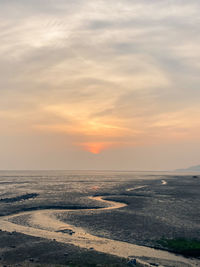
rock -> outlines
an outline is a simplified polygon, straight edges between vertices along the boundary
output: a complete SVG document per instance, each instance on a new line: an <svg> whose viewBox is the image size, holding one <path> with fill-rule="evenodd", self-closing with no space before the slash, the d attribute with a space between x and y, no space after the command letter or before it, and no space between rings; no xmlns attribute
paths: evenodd
<svg viewBox="0 0 200 267"><path fill-rule="evenodd" d="M69 229L64 229L56 231L57 232L65 233L71 235L73 235L75 232L73 230Z"/></svg>
<svg viewBox="0 0 200 267"><path fill-rule="evenodd" d="M136 265L136 259L130 259L132 260L128 261L128 266L132 266Z"/></svg>

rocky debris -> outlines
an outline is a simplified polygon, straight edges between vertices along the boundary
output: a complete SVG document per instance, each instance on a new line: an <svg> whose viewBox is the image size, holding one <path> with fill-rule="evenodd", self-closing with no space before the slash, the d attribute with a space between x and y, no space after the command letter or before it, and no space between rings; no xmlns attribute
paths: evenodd
<svg viewBox="0 0 200 267"><path fill-rule="evenodd" d="M75 232L73 230L69 229L64 229L56 231L57 232L65 233L71 235L75 234Z"/></svg>
<svg viewBox="0 0 200 267"><path fill-rule="evenodd" d="M127 265L128 263L128 266L134 266L135 264L135 267L137 263L136 259L130 259L132 260L128 261Z"/></svg>

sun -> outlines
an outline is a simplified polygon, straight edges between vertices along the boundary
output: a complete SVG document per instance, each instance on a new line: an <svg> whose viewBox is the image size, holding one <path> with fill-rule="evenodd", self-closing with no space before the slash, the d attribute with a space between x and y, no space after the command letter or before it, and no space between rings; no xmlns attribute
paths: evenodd
<svg viewBox="0 0 200 267"><path fill-rule="evenodd" d="M104 150L110 146L108 143L100 142L89 142L85 143L82 143L78 145L81 146L84 150L89 152L93 154L98 154L102 152Z"/></svg>

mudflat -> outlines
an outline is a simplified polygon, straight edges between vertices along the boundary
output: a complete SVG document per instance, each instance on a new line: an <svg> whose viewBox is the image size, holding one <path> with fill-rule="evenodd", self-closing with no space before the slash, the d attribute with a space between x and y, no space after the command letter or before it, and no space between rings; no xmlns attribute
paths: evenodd
<svg viewBox="0 0 200 267"><path fill-rule="evenodd" d="M43 187L36 179L41 175L37 174L33 177L10 175L6 182L1 183L4 193L1 197L2 201L0 207L1 216L0 221L8 218L8 224L4 223L3 228L7 227L12 233L1 231L0 236L2 240L0 262L4 264L58 264L84 266L109 266L113 265L120 266L126 266L131 258L137 258L138 266L144 262L154 265L159 264L165 266L198 266L199 262L198 238L200 231L199 221L200 215L200 199L199 195L200 179L191 175L183 176L160 174L155 174L115 173L58 174L48 174L43 174ZM78 229L89 235L101 243L103 239L107 243L128 245L132 254L123 259L124 254L118 253L117 246L113 248L114 252L104 249L99 252L95 251L95 245L85 238L86 245L80 246L72 240L78 239ZM53 226L43 221L43 227L36 222L44 211L51 214L50 219L54 218L57 222ZM192 250L185 249L179 250L171 244L184 244L195 241L196 247ZM165 256L159 257L159 251L162 255L162 250L167 250L191 257L186 258L172 254L169 258ZM155 254L141 253L143 247L151 247L159 249ZM132 244L140 246L138 255ZM58 236L59 242L53 239L55 232ZM44 235L44 231L50 231L50 237ZM31 237L36 230L41 232ZM16 228L20 233L12 232ZM180 239L184 242L176 242ZM35 224L32 223L35 217ZM9 228L9 223L13 228Z"/></svg>

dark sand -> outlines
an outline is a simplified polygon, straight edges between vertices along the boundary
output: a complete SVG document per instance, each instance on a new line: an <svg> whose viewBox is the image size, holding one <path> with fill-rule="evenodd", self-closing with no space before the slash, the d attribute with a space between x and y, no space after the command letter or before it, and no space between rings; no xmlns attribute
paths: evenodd
<svg viewBox="0 0 200 267"><path fill-rule="evenodd" d="M105 199L128 203L126 207L116 210L104 210L104 212L92 212L85 210L78 212L63 213L59 215L60 219L70 224L83 227L87 231L94 235L111 239L129 242L129 243L161 248L157 241L163 238L175 238L182 237L191 239L200 237L200 198L199 194L200 184L200 178L195 179L190 176L172 176L160 175L156 177L149 177L145 180L141 179L131 179L131 175L126 179L122 180L117 178L105 179L101 184L96 180L92 182L88 181L87 185L84 178L82 182L86 186L78 191L76 186L74 190L69 190L68 185L55 186L55 184L49 185L44 189L39 182L34 184L34 178L31 183L27 181L26 189L21 190L23 183L19 184L19 189L16 193L11 191L1 197L14 199L17 196L28 194L38 194L37 198L9 203L2 202L0 206L0 212L1 216L26 210L48 208L89 208L102 206L102 204L87 198L91 195L104 195ZM66 245L47 240L15 233L11 235L0 231L1 257L0 263L3 265L26 264L59 264L64 265L72 263L82 266L108 266L105 264L114 264L114 266L127 266L127 262L119 258L96 252L92 250L80 249L72 245ZM26 220L21 217L17 223L24 224ZM139 187L134 192L131 188ZM146 261L154 262L153 258ZM162 266L170 266L165 263Z"/></svg>

